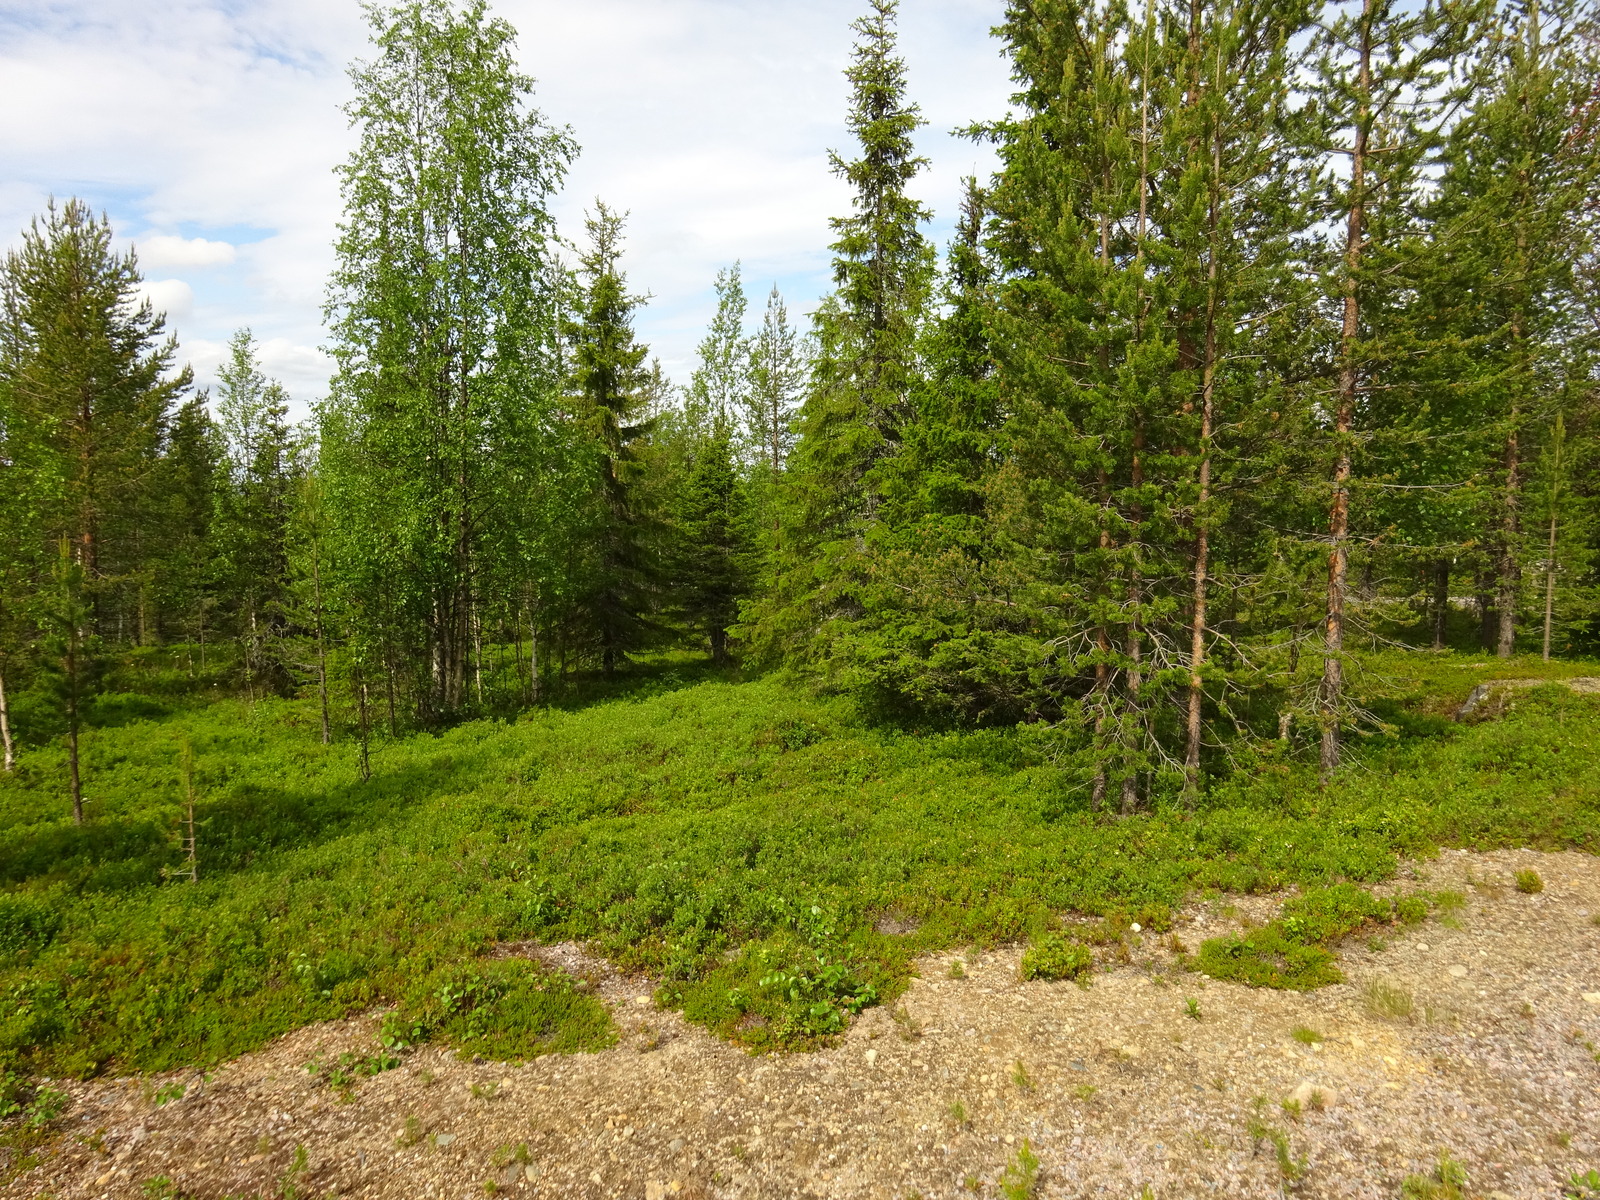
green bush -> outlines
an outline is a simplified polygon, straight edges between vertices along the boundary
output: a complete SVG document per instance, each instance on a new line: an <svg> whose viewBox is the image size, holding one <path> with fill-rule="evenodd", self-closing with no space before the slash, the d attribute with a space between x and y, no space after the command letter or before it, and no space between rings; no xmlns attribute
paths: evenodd
<svg viewBox="0 0 1600 1200"><path fill-rule="evenodd" d="M1026 980L1053 980L1080 979L1093 968L1092 952L1085 946L1056 933L1045 933L1034 938L1023 954L1020 965L1021 979Z"/></svg>
<svg viewBox="0 0 1600 1200"><path fill-rule="evenodd" d="M62 924L61 914L42 901L24 894L0 894L0 960L44 947L54 939Z"/></svg>
<svg viewBox="0 0 1600 1200"><path fill-rule="evenodd" d="M408 992L400 1008L401 1019L432 1037L447 1042L465 1056L477 1056L496 1061L520 1062L545 1054L599 1050L614 1043L616 1034L608 1009L568 975L543 969L523 959L512 958L455 964L432 973Z"/></svg>
<svg viewBox="0 0 1600 1200"><path fill-rule="evenodd" d="M1405 924L1412 925L1420 923L1425 920L1430 910L1430 904L1427 897L1419 895L1410 895L1397 898L1394 902L1394 911L1396 919Z"/></svg>
<svg viewBox="0 0 1600 1200"><path fill-rule="evenodd" d="M1331 886L1311 888L1285 904L1280 918L1286 938L1302 944L1325 944L1347 936L1369 922L1389 919L1393 910L1388 902L1353 884L1342 883Z"/></svg>
<svg viewBox="0 0 1600 1200"><path fill-rule="evenodd" d="M1305 944L1286 935L1282 925L1275 923L1239 935L1206 940L1191 965L1215 979L1238 981L1252 986L1304 991L1342 981L1343 976L1335 964L1335 954L1322 946Z"/></svg>

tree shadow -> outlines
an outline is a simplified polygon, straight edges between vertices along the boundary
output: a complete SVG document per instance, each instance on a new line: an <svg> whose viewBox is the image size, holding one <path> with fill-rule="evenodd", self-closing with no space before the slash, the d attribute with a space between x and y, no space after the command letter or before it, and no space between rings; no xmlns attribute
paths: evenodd
<svg viewBox="0 0 1600 1200"><path fill-rule="evenodd" d="M265 855L306 848L334 840L357 828L374 829L397 822L433 795L458 788L478 771L469 765L444 759L377 773L367 782L354 781L319 791L298 791L253 783L237 785L222 796L202 800L197 808L199 865L204 877L244 871ZM163 867L176 867L181 857L176 847L176 820L171 812L165 817L142 815L96 820L77 827L63 820L7 832L9 844L0 860L0 886L29 883L62 886L77 892L127 892L161 882Z"/></svg>

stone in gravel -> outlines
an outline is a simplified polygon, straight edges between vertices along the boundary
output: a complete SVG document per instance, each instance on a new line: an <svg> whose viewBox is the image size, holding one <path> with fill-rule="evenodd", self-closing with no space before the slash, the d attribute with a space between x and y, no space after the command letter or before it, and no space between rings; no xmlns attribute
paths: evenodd
<svg viewBox="0 0 1600 1200"><path fill-rule="evenodd" d="M677 1153L681 1151L685 1144L683 1138L675 1138L669 1144L669 1150L673 1153Z"/></svg>
<svg viewBox="0 0 1600 1200"><path fill-rule="evenodd" d="M865 1055L866 1060L869 1066L874 1065L878 1056L877 1049L869 1049Z"/></svg>
<svg viewBox="0 0 1600 1200"><path fill-rule="evenodd" d="M529 1164L523 1168L523 1174L526 1181L531 1183L537 1181L540 1177L542 1173L542 1167L538 1164Z"/></svg>
<svg viewBox="0 0 1600 1200"><path fill-rule="evenodd" d="M1448 968L1448 972L1452 977L1459 978L1465 977L1468 973L1468 968L1464 965L1456 964L1458 965L1452 965Z"/></svg>
<svg viewBox="0 0 1600 1200"><path fill-rule="evenodd" d="M1591 1004L1600 1005L1600 992L1583 993L1584 1001Z"/></svg>
<svg viewBox="0 0 1600 1200"><path fill-rule="evenodd" d="M645 1200L666 1200L667 1192L666 1186L662 1181L653 1180L647 1182L645 1188Z"/></svg>
<svg viewBox="0 0 1600 1200"><path fill-rule="evenodd" d="M1314 1100L1324 1108L1330 1108L1336 1105L1339 1099L1338 1092L1332 1088L1314 1084L1308 1081L1302 1081L1290 1094L1288 1099L1300 1105L1302 1110L1312 1110Z"/></svg>
<svg viewBox="0 0 1600 1200"><path fill-rule="evenodd" d="M457 1135L450 1133L443 1133L436 1135L435 1144L440 1147L446 1147L452 1144L456 1140Z"/></svg>

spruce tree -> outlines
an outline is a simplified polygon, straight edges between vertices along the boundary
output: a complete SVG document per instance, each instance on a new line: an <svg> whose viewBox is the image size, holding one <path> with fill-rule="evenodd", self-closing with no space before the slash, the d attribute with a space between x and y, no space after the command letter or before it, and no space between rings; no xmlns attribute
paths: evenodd
<svg viewBox="0 0 1600 1200"><path fill-rule="evenodd" d="M672 582L678 606L687 624L704 637L714 663L721 665L729 662L728 631L737 619L739 602L749 594L750 556L744 510L745 499L736 468L732 422L720 417L693 451L692 462L675 507L676 530L679 549Z"/></svg>
<svg viewBox="0 0 1600 1200"><path fill-rule="evenodd" d="M259 686L277 691L286 681L278 657L279 643L285 631L283 607L288 576L286 538L292 489L290 432L287 422L288 397L281 384L267 378L259 368L253 336L248 329L239 329L229 343L229 354L218 373L217 422L225 453L225 469L217 489L217 509L211 532L219 571L220 592L230 605L235 637L242 651L246 686L251 696Z"/></svg>
<svg viewBox="0 0 1600 1200"><path fill-rule="evenodd" d="M589 583L580 608L583 623L594 638L604 673L611 675L629 652L642 644L651 628L649 613L657 571L653 539L655 524L643 501L643 439L653 424L644 411L651 392L652 374L644 367L649 348L635 340L633 317L644 298L630 293L619 265L625 217L597 202L594 213L585 217L590 244L581 261L583 291L580 311L567 327L573 367L572 386L577 395L580 416L594 441L598 477L591 517Z"/></svg>
<svg viewBox="0 0 1600 1200"><path fill-rule="evenodd" d="M218 594L219 578L212 532L219 486L224 476L222 439L208 411L206 393L198 394L183 404L174 416L159 467L158 494L163 498L162 519L163 562L157 592L165 630L175 633L184 640L204 645Z"/></svg>
<svg viewBox="0 0 1600 1200"><path fill-rule="evenodd" d="M896 51L896 0L871 0L869 13L852 24L858 39L846 74L852 89L847 124L860 145L857 158L829 155L834 173L854 187L852 215L832 219L835 287L814 318L817 349L809 393L799 413L799 436L786 478L786 521L770 594L758 608L751 632L764 653L789 653L799 658L825 656L833 627L842 628L860 615L861 555L869 529L878 522L882 484L875 469L896 451L918 374L915 343L930 300L935 254L919 228L930 216L906 189L927 162L914 151L913 134L924 123L917 106L906 101L906 67Z"/></svg>
<svg viewBox="0 0 1600 1200"><path fill-rule="evenodd" d="M744 331L747 302L740 276L740 265L736 262L731 268L718 272L714 286L718 302L715 313L698 351L699 363L692 376L686 399L695 423L728 421L749 407L751 392L751 340Z"/></svg>
<svg viewBox="0 0 1600 1200"><path fill-rule="evenodd" d="M762 322L751 347L750 385L745 394L744 429L751 461L762 466L774 479L784 470L795 441L794 424L809 365L804 342L788 320L787 308L775 284L768 296Z"/></svg>

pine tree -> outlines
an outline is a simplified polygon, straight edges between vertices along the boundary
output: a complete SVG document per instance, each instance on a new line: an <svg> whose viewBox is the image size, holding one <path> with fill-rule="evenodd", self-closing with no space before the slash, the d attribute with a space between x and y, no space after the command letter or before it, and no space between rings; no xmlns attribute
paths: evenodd
<svg viewBox="0 0 1600 1200"><path fill-rule="evenodd" d="M517 523L552 506L530 506L521 470L550 460L560 398L559 312L567 286L554 262L549 200L574 151L567 134L550 129L529 103L533 83L515 68L510 25L489 17L481 0L457 11L444 0L419 0L391 9L369 9L379 55L351 72L358 96L349 109L360 143L342 172L345 211L328 305L338 372L318 420L330 524L343 544L336 559L359 652L393 697L398 673L414 680L419 714L436 721L464 710L487 604L509 605L558 565L527 561Z"/></svg>
<svg viewBox="0 0 1600 1200"><path fill-rule="evenodd" d="M1541 557L1541 538L1522 529L1530 466L1537 463L1539 433L1553 431L1572 365L1567 350L1581 334L1571 299L1578 287L1573 268L1584 257L1584 207L1591 201L1599 156L1591 138L1574 137L1574 114L1586 98L1589 82L1580 52L1578 5L1562 0L1530 0L1507 6L1498 16L1489 60L1478 82L1473 109L1451 137L1434 214L1453 252L1435 285L1457 300L1449 313L1464 352L1457 358L1458 382L1471 390L1465 402L1482 434L1483 472L1487 479L1479 537L1490 550L1494 613L1491 647L1503 658L1514 653L1523 559Z"/></svg>
<svg viewBox="0 0 1600 1200"><path fill-rule="evenodd" d="M171 407L190 385L190 371L172 372L176 340L161 338L165 321L136 295L141 278L134 257L114 252L110 224L75 199L34 221L17 249L7 256L4 272L4 322L0 329L0 364L11 409L7 441L31 474L32 518L13 535L53 551L62 537L68 540L96 632L145 635L153 617L146 605L148 575L157 549L146 535L154 523L155 498L151 486Z"/></svg>
<svg viewBox="0 0 1600 1200"><path fill-rule="evenodd" d="M590 582L581 608L584 621L596 640L603 671L610 676L630 651L641 645L650 629L648 614L656 572L652 542L654 522L642 503L642 440L652 425L644 413L653 377L644 365L649 349L635 340L632 317L644 298L628 293L626 277L619 266L624 218L597 201L595 212L585 218L591 245L580 262L584 285L581 310L567 328L573 364L573 383L583 420L596 446L598 478L592 518Z"/></svg>
<svg viewBox="0 0 1600 1200"><path fill-rule="evenodd" d="M1415 211L1418 173L1437 141L1439 122L1448 113L1464 48L1470 43L1476 9L1426 6L1419 10L1392 0L1359 0L1359 9L1325 25L1317 46L1315 99L1324 118L1322 153L1348 161L1348 170L1327 171L1325 213L1342 227L1339 248L1326 270L1328 293L1339 305L1334 385L1327 403L1333 457L1327 530L1328 579L1322 679L1317 699L1322 771L1330 774L1339 764L1344 705L1344 653L1348 618L1351 497L1368 406L1384 361L1395 347L1383 335L1383 293L1393 293L1392 277Z"/></svg>

